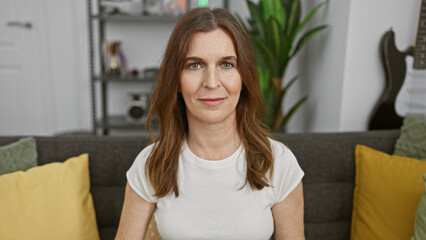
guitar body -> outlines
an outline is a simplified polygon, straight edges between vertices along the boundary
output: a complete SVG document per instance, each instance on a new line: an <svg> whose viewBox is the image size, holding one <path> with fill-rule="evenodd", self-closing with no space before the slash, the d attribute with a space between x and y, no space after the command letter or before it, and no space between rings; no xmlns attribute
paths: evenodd
<svg viewBox="0 0 426 240"><path fill-rule="evenodd" d="M369 124L369 130L378 129L397 129L401 127L403 118L397 114L395 107L396 98L405 80L407 70L406 61L406 57L413 54L413 48L411 47L402 53L396 48L394 32L391 30L386 32L382 38L380 47L382 60L386 75L386 81L385 88L374 109Z"/></svg>
<svg viewBox="0 0 426 240"><path fill-rule="evenodd" d="M399 92L396 99L395 108L396 112L399 116L404 117L408 115L416 115L420 117L426 116L426 69L414 69L414 58L410 56L406 56L406 63L407 69L405 79L400 91Z"/></svg>

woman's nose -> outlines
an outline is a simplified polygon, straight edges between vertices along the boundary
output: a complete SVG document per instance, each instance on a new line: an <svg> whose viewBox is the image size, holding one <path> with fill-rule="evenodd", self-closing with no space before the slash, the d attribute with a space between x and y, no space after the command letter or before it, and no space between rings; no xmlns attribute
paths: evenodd
<svg viewBox="0 0 426 240"><path fill-rule="evenodd" d="M204 73L203 80L203 85L201 86L208 88L216 88L220 87L221 84L217 70L218 69L212 68L207 68Z"/></svg>

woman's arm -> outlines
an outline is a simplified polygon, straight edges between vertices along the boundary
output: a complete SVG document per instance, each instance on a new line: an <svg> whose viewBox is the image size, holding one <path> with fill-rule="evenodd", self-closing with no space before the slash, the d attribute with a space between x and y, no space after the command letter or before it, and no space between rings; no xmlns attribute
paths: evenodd
<svg viewBox="0 0 426 240"><path fill-rule="evenodd" d="M125 195L124 202L122 212L118 229L117 234L115 239L118 240L124 239L127 240L142 240L144 237L148 226L151 219L152 214L156 207L156 204L152 203L146 201L141 197L127 184L126 185Z"/></svg>
<svg viewBox="0 0 426 240"><path fill-rule="evenodd" d="M272 212L274 220L274 235L276 240L305 240L304 231L304 210L303 191L302 182L300 182L296 188L282 201L275 204L272 208Z"/></svg>

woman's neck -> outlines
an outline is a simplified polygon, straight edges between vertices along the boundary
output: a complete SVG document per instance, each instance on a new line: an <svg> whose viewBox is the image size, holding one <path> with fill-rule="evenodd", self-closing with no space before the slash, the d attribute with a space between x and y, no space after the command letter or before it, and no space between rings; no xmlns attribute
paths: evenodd
<svg viewBox="0 0 426 240"><path fill-rule="evenodd" d="M231 121L226 121L219 123L212 124L202 123L188 119L188 127L187 144L191 151L196 155L201 158L209 160L219 160L224 159L232 155L238 148L242 144L238 134L235 118Z"/></svg>

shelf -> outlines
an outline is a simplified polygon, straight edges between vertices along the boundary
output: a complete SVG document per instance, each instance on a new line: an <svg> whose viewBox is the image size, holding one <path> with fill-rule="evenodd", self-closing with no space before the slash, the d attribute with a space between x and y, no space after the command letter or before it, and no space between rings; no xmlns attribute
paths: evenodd
<svg viewBox="0 0 426 240"><path fill-rule="evenodd" d="M134 122L127 121L125 117L123 116L110 116L106 118L106 122L105 124L100 120L97 121L97 127L101 128L105 128L124 129L136 129L145 130L145 121L146 117L143 117L142 121Z"/></svg>
<svg viewBox="0 0 426 240"><path fill-rule="evenodd" d="M113 15L98 14L94 15L91 15L91 19L98 19L106 21L125 22L169 22L171 23L176 22L182 17L180 16L156 16L136 15Z"/></svg>
<svg viewBox="0 0 426 240"><path fill-rule="evenodd" d="M93 80L97 81L106 82L137 82L152 83L156 81L157 80L153 77L139 77L125 76L127 77L119 76L115 76L102 75L98 76L94 76L93 79Z"/></svg>

